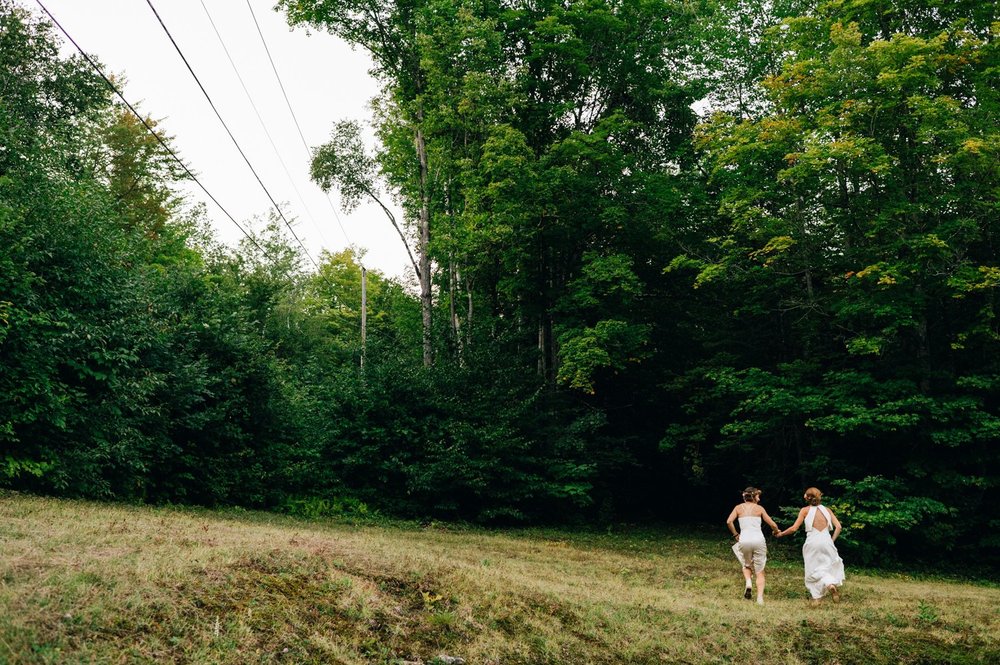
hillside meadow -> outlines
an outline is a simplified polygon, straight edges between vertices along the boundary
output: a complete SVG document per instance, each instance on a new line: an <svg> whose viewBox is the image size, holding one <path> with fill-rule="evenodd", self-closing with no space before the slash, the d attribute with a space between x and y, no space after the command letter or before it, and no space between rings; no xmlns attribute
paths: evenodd
<svg viewBox="0 0 1000 665"><path fill-rule="evenodd" d="M301 520L265 513L141 507L60 500L9 493L0 495L0 663L441 663L457 657L470 664L629 663L985 663L1000 660L997 632L1000 591L996 585L849 570L842 604L809 605L802 583L797 541L772 547L766 604L761 608L740 598L741 580L720 524L718 531L585 534L542 530L494 532L433 525L369 525Z"/></svg>

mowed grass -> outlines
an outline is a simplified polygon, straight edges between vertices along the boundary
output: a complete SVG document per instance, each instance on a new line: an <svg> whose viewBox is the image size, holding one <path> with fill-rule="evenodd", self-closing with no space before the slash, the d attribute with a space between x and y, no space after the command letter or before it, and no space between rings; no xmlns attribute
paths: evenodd
<svg viewBox="0 0 1000 665"><path fill-rule="evenodd" d="M463 658L466 663L980 663L1000 662L1000 591L993 585L879 576L850 569L842 604L809 605L803 584L797 544L771 550L766 604L762 608L741 599L742 580L721 524L718 537L679 532L602 535L540 531L502 532L406 526L370 526L304 521L269 514L138 507L0 494L0 663L432 663L441 655Z"/></svg>

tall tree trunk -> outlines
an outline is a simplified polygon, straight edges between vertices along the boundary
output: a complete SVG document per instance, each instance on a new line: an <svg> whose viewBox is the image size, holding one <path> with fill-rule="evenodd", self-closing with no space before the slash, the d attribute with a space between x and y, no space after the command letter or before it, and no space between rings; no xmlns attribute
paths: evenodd
<svg viewBox="0 0 1000 665"><path fill-rule="evenodd" d="M458 307L456 301L456 292L459 288L459 271L453 260L452 256L449 254L449 308L451 323L451 330L456 346L460 364L464 364L463 360L464 350L464 342L462 334L460 317L458 315Z"/></svg>
<svg viewBox="0 0 1000 665"><path fill-rule="evenodd" d="M538 254L536 258L537 280L537 302L540 307L537 317L537 340L536 344L537 364L537 374L546 382L549 369L547 351L548 343L546 332L546 322L547 300L545 249L539 238Z"/></svg>
<svg viewBox="0 0 1000 665"><path fill-rule="evenodd" d="M797 462L796 466L796 470L798 474L800 486L808 486L809 480L806 475L806 467L804 461L802 434L797 424L793 424L792 427L793 438Z"/></svg>
<svg viewBox="0 0 1000 665"><path fill-rule="evenodd" d="M429 250L430 228L430 197L428 181L428 162L426 146L422 127L423 115L422 108L418 106L417 115L417 125L415 131L415 145L419 163L419 181L421 205L420 204L417 254L419 258L419 279L421 290L421 303L423 344L423 363L426 368L433 364L432 329L432 289Z"/></svg>
<svg viewBox="0 0 1000 665"><path fill-rule="evenodd" d="M539 301L542 307L538 320L538 373L551 388L555 382L555 371L553 354L552 323L553 263L552 248L543 248L540 254L539 274L541 283Z"/></svg>
<svg viewBox="0 0 1000 665"><path fill-rule="evenodd" d="M548 358L547 362L548 366L548 371L547 380L550 386L554 388L559 367L558 346L558 341L554 335L554 320L551 309L546 315L546 323L548 342L547 350Z"/></svg>
<svg viewBox="0 0 1000 665"><path fill-rule="evenodd" d="M928 393L931 389L931 376L932 370L927 311L929 307L925 290L922 285L918 285L915 290L918 300L920 311L917 328L917 339L918 345L917 354L921 375L919 384L921 392Z"/></svg>
<svg viewBox="0 0 1000 665"><path fill-rule="evenodd" d="M537 352L537 372L540 377L547 380L548 371L547 356L547 337L546 333L547 329L544 314L539 316L538 323Z"/></svg>
<svg viewBox="0 0 1000 665"><path fill-rule="evenodd" d="M471 279L467 279L462 283L465 285L467 301L467 308L465 332L466 338L466 347L470 346L472 341L473 305L473 285Z"/></svg>

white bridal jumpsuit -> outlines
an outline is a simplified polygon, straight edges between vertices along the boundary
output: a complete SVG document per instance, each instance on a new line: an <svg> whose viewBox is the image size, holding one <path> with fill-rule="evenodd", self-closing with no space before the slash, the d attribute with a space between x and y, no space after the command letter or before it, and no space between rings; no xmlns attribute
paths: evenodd
<svg viewBox="0 0 1000 665"><path fill-rule="evenodd" d="M809 509L804 521L806 533L806 540L803 546L803 554L805 574L805 585L814 599L822 598L830 585L842 586L845 577L844 566L831 536L832 516L824 506L814 506ZM826 529L818 530L812 526L818 508L826 518L827 524Z"/></svg>
<svg viewBox="0 0 1000 665"><path fill-rule="evenodd" d="M738 542L733 546L733 550L741 564L745 567L751 567L755 573L764 569L766 562L767 547L761 528L762 517L758 516L739 517L740 532Z"/></svg>

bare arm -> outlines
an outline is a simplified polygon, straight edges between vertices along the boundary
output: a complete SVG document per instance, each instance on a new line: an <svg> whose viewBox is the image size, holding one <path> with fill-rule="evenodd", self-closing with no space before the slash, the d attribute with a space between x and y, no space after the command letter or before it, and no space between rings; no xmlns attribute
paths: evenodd
<svg viewBox="0 0 1000 665"><path fill-rule="evenodd" d="M793 525L775 535L781 537L796 532L803 522L809 508L807 507L800 510L796 520Z"/></svg>
<svg viewBox="0 0 1000 665"><path fill-rule="evenodd" d="M779 530L778 526L776 524L768 514L766 510L762 508L762 514L761 516L764 522L768 524L771 528L773 534L777 534Z"/></svg>
<svg viewBox="0 0 1000 665"><path fill-rule="evenodd" d="M737 511L735 506L727 519L727 525L730 531L734 537L738 539L739 535L734 526L734 523L737 518Z"/></svg>
<svg viewBox="0 0 1000 665"><path fill-rule="evenodd" d="M832 511L829 511L834 528L834 532L832 536L832 540L835 541L840 534L842 530L842 526L840 522L836 516Z"/></svg>

